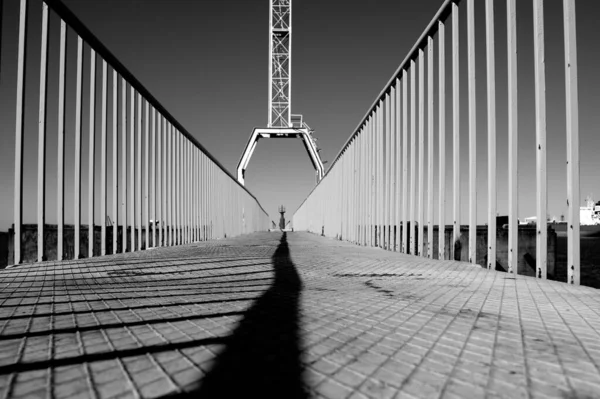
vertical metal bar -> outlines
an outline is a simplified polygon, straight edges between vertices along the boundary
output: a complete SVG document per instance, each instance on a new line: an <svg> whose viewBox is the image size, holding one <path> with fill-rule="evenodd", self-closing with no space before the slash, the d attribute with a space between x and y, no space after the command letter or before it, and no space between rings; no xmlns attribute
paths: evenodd
<svg viewBox="0 0 600 399"><path fill-rule="evenodd" d="M475 56L475 39L474 6L474 0L467 0L467 6L468 62L468 91L469 113L469 217L469 262L475 264L476 260L477 214L477 198L476 175L477 169L476 154L477 150L476 145L476 83Z"/></svg>
<svg viewBox="0 0 600 399"><path fill-rule="evenodd" d="M389 180L390 184L390 214L389 223L390 227L389 248L392 251L396 251L396 213L396 202L397 204L396 189L397 184L396 179L396 163L397 157L396 150L396 115L395 111L396 105L396 87L392 84L390 88L390 106L388 110L390 123L389 125L390 133L390 141L389 145L390 149L390 176Z"/></svg>
<svg viewBox="0 0 600 399"><path fill-rule="evenodd" d="M384 236L383 232L384 222L384 185L384 135L383 112L384 106L383 101L380 101L377 107L377 123L378 145L378 206L379 210L378 217L378 248L384 248L384 242L383 244Z"/></svg>
<svg viewBox="0 0 600 399"><path fill-rule="evenodd" d="M433 259L433 231L434 209L434 186L433 182L434 178L434 167L433 150L434 146L433 125L433 109L434 105L433 90L433 37L428 35L428 62L428 82L427 84L428 92L427 96L428 100L428 157L427 155L428 163L428 202L427 212L428 218L428 225L427 254L428 258Z"/></svg>
<svg viewBox="0 0 600 399"><path fill-rule="evenodd" d="M424 95L424 67L425 59L422 47L419 51L419 76L418 87L419 93L419 114L418 118L419 130L419 147L418 151L419 171L418 208L418 241L417 256L423 256L424 244L424 230L423 226L424 222L424 186L425 182L424 165L424 110L425 106Z"/></svg>
<svg viewBox="0 0 600 399"><path fill-rule="evenodd" d="M146 235L145 244L146 249L151 246L150 243L150 237L149 224L150 217L149 210L149 124L150 120L149 113L149 104L147 100L145 102L145 112L144 135L144 207L143 217L142 222L142 226L145 224Z"/></svg>
<svg viewBox="0 0 600 399"><path fill-rule="evenodd" d="M135 96L134 87L130 85L130 179L131 193L132 193L130 201L130 223L131 227L130 244L130 251L135 252L135 235L136 231L135 216L136 193L135 186Z"/></svg>
<svg viewBox="0 0 600 399"><path fill-rule="evenodd" d="M567 243L568 283L578 285L580 284L580 226L579 203L580 198L579 153L579 124L578 101L578 78L577 55L575 0L563 0L564 18L565 64L566 115L567 157L567 207L568 239Z"/></svg>
<svg viewBox="0 0 600 399"><path fill-rule="evenodd" d="M164 213L164 192L163 188L164 184L164 167L165 163L163 142L164 138L163 131L164 120L161 114L157 112L157 141L158 183L157 185L158 189L158 195L155 197L158 202L157 208L158 232L158 241L156 246L160 247L163 246Z"/></svg>
<svg viewBox="0 0 600 399"><path fill-rule="evenodd" d="M143 220L142 189L142 118L142 97L140 93L138 93L137 106L137 175L136 179L137 185L137 212L136 217L138 220L136 224L137 240L137 249L142 250L143 223L142 218Z"/></svg>
<svg viewBox="0 0 600 399"><path fill-rule="evenodd" d="M122 253L127 252L127 231L128 227L127 218L127 198L128 194L127 175L127 94L126 96L127 88L127 84L124 78L121 78L121 122L122 126L121 130L122 142L122 163L121 161L122 169L122 236Z"/></svg>
<svg viewBox="0 0 600 399"><path fill-rule="evenodd" d="M152 247L157 247L156 238L156 230L158 225L157 218L157 202L156 177L157 148L156 133L157 113L155 108L153 106L151 120L152 124L151 135L152 147L151 158L151 182L152 202L151 215L153 223L152 228ZM150 246L149 241L147 246Z"/></svg>
<svg viewBox="0 0 600 399"><path fill-rule="evenodd" d="M94 50L90 48L90 96L89 125L89 147L88 192L89 193L88 202L88 257L93 257L94 241L94 215L95 193L94 179L95 175L95 107L96 65L96 54Z"/></svg>
<svg viewBox="0 0 600 399"><path fill-rule="evenodd" d="M168 151L169 155L168 164L168 197L167 202L168 200L169 236L169 246L174 246L174 201L175 197L174 172L174 160L173 162L174 154L174 138L173 129L171 124L169 121L168 126L168 145L169 149Z"/></svg>
<svg viewBox="0 0 600 399"><path fill-rule="evenodd" d="M411 143L410 165L410 252L413 256L417 254L417 240L415 236L417 231L416 226L415 204L416 190L416 118L416 64L414 59L412 59L410 67L411 72L410 89L410 131L411 135L410 139Z"/></svg>
<svg viewBox="0 0 600 399"><path fill-rule="evenodd" d="M508 272L513 273L517 267L518 253L518 135L517 92L518 88L517 83L517 53L516 20L516 0L507 0L507 39L508 61L508 138L509 155L508 164L509 196L509 229L508 252Z"/></svg>
<svg viewBox="0 0 600 399"><path fill-rule="evenodd" d="M370 165L371 163L371 246L377 246L376 235L377 216L376 187L376 180L377 172L376 167L377 163L376 142L376 115L374 110L371 115L370 124L371 145L370 156L371 160Z"/></svg>
<svg viewBox="0 0 600 399"><path fill-rule="evenodd" d="M107 87L107 64L105 60L102 60L102 69L101 118L101 199L100 213L101 225L101 254L102 256L106 255L106 235L107 231L106 227L107 205Z"/></svg>
<svg viewBox="0 0 600 399"><path fill-rule="evenodd" d="M64 248L63 244L64 236L64 163L65 158L64 154L65 144L64 146L65 124L65 91L66 69L66 23L61 19L60 24L61 27L60 32L59 79L58 108L58 130L57 179L57 261L63 260Z"/></svg>
<svg viewBox="0 0 600 399"><path fill-rule="evenodd" d="M48 15L48 6L42 1L41 49L40 74L39 116L38 123L38 178L37 219L38 223L37 234L37 262L45 261L44 252L44 236L45 214L45 173L46 163L45 159L46 145L46 119L47 97L47 80L48 58L47 54L48 46L48 28L49 24Z"/></svg>
<svg viewBox="0 0 600 399"><path fill-rule="evenodd" d="M371 127L371 115L368 115L366 122L367 148L366 160L367 174L367 246L373 246L372 219L373 204L372 199L373 195L372 186L373 178L372 165L374 158L372 155L372 145L373 137ZM334 192L337 196L337 191L334 187ZM336 180L338 176L336 172Z"/></svg>
<svg viewBox="0 0 600 399"><path fill-rule="evenodd" d="M439 114L438 129L439 136L438 140L439 152L439 172L438 176L439 192L438 191L439 198L438 247L438 259L442 261L445 257L445 218L446 198L445 194L446 188L446 148L445 143L446 129L446 99L445 66L445 24L441 20L438 24L438 41L439 45L438 52L439 59L438 66L438 96L439 100L438 109Z"/></svg>
<svg viewBox="0 0 600 399"><path fill-rule="evenodd" d="M408 194L408 106L407 108L408 100L408 73L406 69L402 71L403 75L402 79L403 91L402 104L403 112L402 116L403 124L403 147L402 151L403 173L403 187L402 204L403 226L402 237L403 235L402 253L409 254L409 245L408 238L409 234L408 229L408 218L409 220L408 205L409 201Z"/></svg>
<svg viewBox="0 0 600 399"><path fill-rule="evenodd" d="M390 225L389 221L390 211L390 200L389 196L391 179L390 178L390 121L389 117L390 113L390 97L387 92L384 98L384 107L381 111L385 113L383 116L385 119L383 126L385 139L384 143L385 169L383 176L384 178L384 216L383 239L384 249L389 250L389 229Z"/></svg>
<svg viewBox="0 0 600 399"><path fill-rule="evenodd" d="M165 212L165 246L172 246L172 233L171 235L172 215L172 172L171 163L172 159L171 154L172 149L171 140L171 131L169 122L165 121L164 131L165 133L165 174L164 178L165 182L164 196Z"/></svg>
<svg viewBox="0 0 600 399"><path fill-rule="evenodd" d="M495 269L496 261L496 219L497 205L496 182L496 96L495 73L495 47L494 24L494 0L486 0L486 53L487 75L487 111L488 133L488 236L487 269Z"/></svg>
<svg viewBox="0 0 600 399"><path fill-rule="evenodd" d="M193 175L192 173L193 195L192 201L193 207L193 216L194 228L193 241L196 242L198 241L198 179L198 150L196 147L192 147Z"/></svg>
<svg viewBox="0 0 600 399"><path fill-rule="evenodd" d="M177 129L173 127L174 149L175 158L174 159L174 183L175 187L174 192L175 196L174 207L174 222L175 230L174 245L181 245L180 238L180 231L181 227L180 218L180 213L181 209L180 202L180 164L181 156L180 139L180 135Z"/></svg>
<svg viewBox="0 0 600 399"><path fill-rule="evenodd" d="M18 56L16 98L16 118L15 141L15 154L14 201L14 264L21 264L21 253L22 239L21 235L22 225L23 191L23 150L24 128L23 120L25 103L24 98L26 69L25 68L26 61L27 27L27 18L28 0L21 0L20 6L19 23ZM78 57L78 66L80 61ZM80 81L78 78L78 85Z"/></svg>
<svg viewBox="0 0 600 399"><path fill-rule="evenodd" d="M113 68L113 76L112 81L113 85L112 92L113 95L112 100L112 127L113 135L112 142L113 146L112 157L113 162L112 171L112 181L113 185L112 200L113 226L112 249L113 254L117 254L117 244L118 224L119 220L118 215L118 128L118 73Z"/></svg>
<svg viewBox="0 0 600 399"><path fill-rule="evenodd" d="M453 235L451 251L454 260L455 258L454 250L456 247L455 243L459 240L460 234L460 133L459 106L460 106L459 83L459 12L457 3L453 3L452 8L452 57L453 89L453 183Z"/></svg>
<svg viewBox="0 0 600 399"><path fill-rule="evenodd" d="M545 58L544 35L544 4L543 0L533 0L534 38L535 88L536 116L536 139L537 143L536 172L536 179L537 183L536 196L537 219L536 224L537 231L536 240L536 264L537 266L536 277L546 279L547 277L547 187L546 164L546 105Z"/></svg>
<svg viewBox="0 0 600 399"><path fill-rule="evenodd" d="M359 170L360 176L359 188L360 198L359 221L360 229L359 235L360 245L365 246L365 219L366 215L365 202L365 189L366 185L365 180L365 142L365 134L364 125L361 127L360 138ZM331 195L328 194L326 198L328 202L331 200ZM328 189L330 189L330 180L328 180ZM327 216L330 217L330 212L327 212ZM330 206L328 206L328 210L333 208Z"/></svg>
<svg viewBox="0 0 600 399"><path fill-rule="evenodd" d="M184 141L186 150L185 153L185 165L184 170L185 182L184 186L185 198L185 217L186 231L185 242L188 243L190 242L190 208L189 204L190 184L190 172L191 168L190 159L190 143L187 139Z"/></svg>
<svg viewBox="0 0 600 399"><path fill-rule="evenodd" d="M396 101L394 113L395 113L396 131L396 180L396 249L399 253L402 249L401 240L401 224L404 216L401 212L401 203L403 200L401 189L402 164L401 159L402 143L401 136L401 88L400 79L396 78L395 87L396 85Z"/></svg>

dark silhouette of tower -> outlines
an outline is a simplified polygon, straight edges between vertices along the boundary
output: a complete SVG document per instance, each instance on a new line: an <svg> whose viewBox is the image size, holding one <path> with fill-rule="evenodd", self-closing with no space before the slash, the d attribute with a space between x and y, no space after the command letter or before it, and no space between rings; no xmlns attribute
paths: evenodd
<svg viewBox="0 0 600 399"><path fill-rule="evenodd" d="M279 212L281 215L279 225L280 229L285 229L285 219L284 214L286 211L285 207L283 205L279 207Z"/></svg>

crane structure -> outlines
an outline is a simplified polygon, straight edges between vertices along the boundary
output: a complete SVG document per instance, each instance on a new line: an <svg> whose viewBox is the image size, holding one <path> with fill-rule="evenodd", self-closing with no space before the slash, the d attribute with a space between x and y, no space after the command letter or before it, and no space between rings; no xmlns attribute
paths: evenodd
<svg viewBox="0 0 600 399"><path fill-rule="evenodd" d="M317 183L324 176L324 169L312 130L303 120L302 115L291 115L291 66L292 22L292 0L269 0L270 4L269 33L269 90L268 123L266 128L254 128L238 163L237 172L237 179L243 186L246 168L260 138L301 138L315 170Z"/></svg>

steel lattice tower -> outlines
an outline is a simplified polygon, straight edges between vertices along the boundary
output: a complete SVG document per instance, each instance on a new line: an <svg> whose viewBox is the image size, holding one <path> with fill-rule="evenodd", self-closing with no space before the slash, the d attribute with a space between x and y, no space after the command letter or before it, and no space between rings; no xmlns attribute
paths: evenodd
<svg viewBox="0 0 600 399"><path fill-rule="evenodd" d="M259 139L264 138L298 138L302 140L316 172L317 183L324 175L324 167L320 157L313 131L304 121L301 114L291 114L291 5L292 0L269 0L270 5L269 46L269 105L268 124L267 128L254 128L238 163L237 171L238 181L244 185L245 171Z"/></svg>
<svg viewBox="0 0 600 399"><path fill-rule="evenodd" d="M270 61L269 66L269 106L268 127L287 127L291 126L291 38L292 30L291 26L292 18L291 12L292 8L291 0L270 0L270 18L269 41L270 45L269 50Z"/></svg>

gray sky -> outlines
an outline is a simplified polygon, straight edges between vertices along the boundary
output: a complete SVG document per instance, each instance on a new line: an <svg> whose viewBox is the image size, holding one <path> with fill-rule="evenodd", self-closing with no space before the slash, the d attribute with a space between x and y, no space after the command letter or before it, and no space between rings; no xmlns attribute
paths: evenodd
<svg viewBox="0 0 600 399"><path fill-rule="evenodd" d="M65 3L149 90L232 174L253 127L267 124L268 78L268 0L199 1L183 0L64 0ZM292 113L300 113L315 131L323 159L330 163L443 1L437 0L404 1L380 0L358 2L299 0L293 1ZM314 185L314 171L300 140L261 140L246 172L246 185L257 198L275 221L278 205L286 205L289 218ZM594 0L581 0L577 2L581 144L581 199L591 192L600 200L599 167L600 84L596 74L600 53L596 42L599 7ZM559 215L565 212L564 72L561 1L548 1L546 6L548 105L549 213ZM534 120L532 11L530 1L519 1L519 115L520 217L534 215L535 139ZM15 80L18 0L5 0L0 95L0 130L4 144L0 150L0 203L5 206L0 215L0 229L5 230L12 222L12 192L13 188ZM28 71L25 193L24 222L35 222L36 124L39 78L39 24L41 13L38 0L31 2L29 55L32 66ZM496 1L498 113L498 203L500 215L507 212L506 172L507 158L506 118L506 51L505 2ZM476 1L477 18L478 184L478 223L485 223L487 163L485 80L485 33L483 1ZM47 203L49 223L54 223L56 146L55 132L58 22L52 15L51 57L49 92L49 118ZM461 144L463 223L467 222L468 156L466 53L466 6L461 9ZM67 223L73 220L68 211L72 200L72 170L67 167ZM68 96L74 96L74 57L69 58ZM451 179L451 128L447 128L447 179ZM447 94L451 97L450 52L447 48ZM72 165L72 138L67 138L67 166ZM72 55L77 50L71 33L68 44ZM451 180L447 182L447 198L451 198ZM451 127L451 107L446 114ZM85 206L82 211L85 224L87 212ZM452 36L447 28L447 45Z"/></svg>

